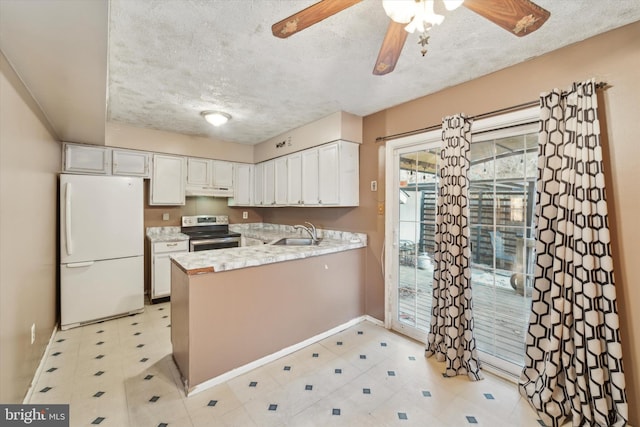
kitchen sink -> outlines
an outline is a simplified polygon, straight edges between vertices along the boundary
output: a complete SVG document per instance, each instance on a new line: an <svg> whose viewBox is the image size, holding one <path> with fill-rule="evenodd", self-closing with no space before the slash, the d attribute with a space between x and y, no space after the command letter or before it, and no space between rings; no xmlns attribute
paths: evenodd
<svg viewBox="0 0 640 427"><path fill-rule="evenodd" d="M313 239L309 238L283 238L276 241L272 245L296 246L307 246L318 245L322 239L318 239L314 241Z"/></svg>

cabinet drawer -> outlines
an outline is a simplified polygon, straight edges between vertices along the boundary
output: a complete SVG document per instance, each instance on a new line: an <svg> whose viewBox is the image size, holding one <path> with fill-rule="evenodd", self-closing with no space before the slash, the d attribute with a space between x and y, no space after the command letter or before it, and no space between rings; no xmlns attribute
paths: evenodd
<svg viewBox="0 0 640 427"><path fill-rule="evenodd" d="M163 242L157 242L153 244L153 252L154 254L170 252L188 251L188 240L183 241Z"/></svg>

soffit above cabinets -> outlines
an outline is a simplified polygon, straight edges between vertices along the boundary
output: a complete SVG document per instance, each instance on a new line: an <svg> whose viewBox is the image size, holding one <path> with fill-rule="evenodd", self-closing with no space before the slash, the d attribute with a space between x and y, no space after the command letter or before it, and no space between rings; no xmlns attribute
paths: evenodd
<svg viewBox="0 0 640 427"><path fill-rule="evenodd" d="M107 100L107 68L108 2L104 0L27 0L0 0L0 48L41 108L60 140L104 145L105 137L105 123Z"/></svg>

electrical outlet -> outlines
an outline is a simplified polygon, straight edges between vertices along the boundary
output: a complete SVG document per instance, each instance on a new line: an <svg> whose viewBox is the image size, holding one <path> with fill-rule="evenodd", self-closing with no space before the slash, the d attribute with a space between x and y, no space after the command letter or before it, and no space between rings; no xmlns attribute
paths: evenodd
<svg viewBox="0 0 640 427"><path fill-rule="evenodd" d="M167 221L171 218L170 217L169 213L163 213L162 215L162 219L163 221Z"/></svg>
<svg viewBox="0 0 640 427"><path fill-rule="evenodd" d="M36 328L36 326L34 322L31 327L31 344L34 344L35 340Z"/></svg>
<svg viewBox="0 0 640 427"><path fill-rule="evenodd" d="M377 181L373 180L372 182L371 180L370 187L372 192L376 192L377 190Z"/></svg>
<svg viewBox="0 0 640 427"><path fill-rule="evenodd" d="M242 216L243 219L248 219L248 213L247 211L243 211Z"/></svg>

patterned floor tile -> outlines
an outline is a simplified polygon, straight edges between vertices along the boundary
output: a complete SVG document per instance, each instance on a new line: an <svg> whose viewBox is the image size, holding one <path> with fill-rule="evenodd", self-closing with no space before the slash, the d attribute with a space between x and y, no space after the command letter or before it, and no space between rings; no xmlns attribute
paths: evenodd
<svg viewBox="0 0 640 427"><path fill-rule="evenodd" d="M466 377L443 378L444 363L425 358L423 345L369 322L363 322L273 362L212 388L186 398L179 374L171 355L170 328L170 303L151 305L142 313L56 333L43 362L43 368L32 393L31 403L71 403L71 415L81 425L134 427L141 426L267 426L271 425L372 427L396 425L457 426L510 425L540 427L536 415L518 393L515 385L486 373L484 381L472 382Z"/></svg>

